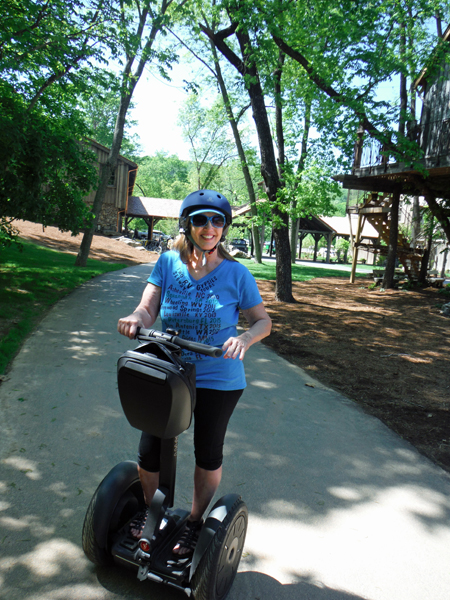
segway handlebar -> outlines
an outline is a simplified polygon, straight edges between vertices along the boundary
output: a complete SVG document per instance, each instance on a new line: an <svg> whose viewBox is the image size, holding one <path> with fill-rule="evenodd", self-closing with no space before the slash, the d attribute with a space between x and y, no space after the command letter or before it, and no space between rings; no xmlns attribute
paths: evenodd
<svg viewBox="0 0 450 600"><path fill-rule="evenodd" d="M221 357L223 352L222 349L204 344L183 339L178 336L176 332L171 333L171 330L166 332L150 329L138 328L136 335L136 338L140 340L152 340L169 342L182 348L189 351L198 353L213 357Z"/></svg>

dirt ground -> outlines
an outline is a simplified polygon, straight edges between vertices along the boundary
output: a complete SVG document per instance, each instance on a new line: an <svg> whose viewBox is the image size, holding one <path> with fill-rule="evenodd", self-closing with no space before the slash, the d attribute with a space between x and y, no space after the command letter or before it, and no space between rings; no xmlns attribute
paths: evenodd
<svg viewBox="0 0 450 600"><path fill-rule="evenodd" d="M263 342L286 359L306 370L313 377L350 398L374 415L436 463L450 472L450 319L439 313L440 306L450 299L433 288L416 291L384 291L367 289L372 280L358 280L355 285L350 284L347 278L322 278L292 285L296 304L285 304L274 301L274 282L257 282L267 309L273 321L273 334ZM130 248L125 243L101 236L94 236L90 258L135 264L156 260L156 254ZM19 222L20 235L37 243L76 254L81 240L81 235L74 238L50 227L43 231L41 225Z"/></svg>

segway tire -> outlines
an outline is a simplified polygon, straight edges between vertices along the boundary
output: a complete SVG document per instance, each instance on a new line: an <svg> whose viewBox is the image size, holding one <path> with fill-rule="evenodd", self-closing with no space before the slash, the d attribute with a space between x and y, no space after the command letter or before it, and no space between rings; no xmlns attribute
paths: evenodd
<svg viewBox="0 0 450 600"><path fill-rule="evenodd" d="M97 566L107 566L113 562L111 551L113 538L117 531L139 511L143 509L145 505L142 488L139 479L136 462L131 461L125 461L115 466L102 481L96 490L87 509L82 532L82 547L87 558Z"/></svg>
<svg viewBox="0 0 450 600"><path fill-rule="evenodd" d="M82 545L84 553L91 562L98 566L107 566L112 563L112 558L111 554L107 552L105 548L100 547L96 539L94 529L94 518L95 508L98 497L98 488L92 498L85 516L82 533Z"/></svg>
<svg viewBox="0 0 450 600"><path fill-rule="evenodd" d="M193 576L191 583L191 589L195 600L223 600L230 590L236 575L245 541L248 519L248 511L244 501L239 498L231 508L212 539Z"/></svg>

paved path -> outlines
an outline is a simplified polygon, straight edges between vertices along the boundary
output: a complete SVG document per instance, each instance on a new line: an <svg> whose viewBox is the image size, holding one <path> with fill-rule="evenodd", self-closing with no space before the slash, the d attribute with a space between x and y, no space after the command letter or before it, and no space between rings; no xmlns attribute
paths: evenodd
<svg viewBox="0 0 450 600"><path fill-rule="evenodd" d="M346 398L310 379L305 373L258 343L249 352L246 361L248 387L231 421L227 438L224 478L220 492L239 491L249 506L250 520L245 552L229 600L448 600L450 592L450 478L379 422ZM98 483L116 462L134 457L139 434L128 425L120 409L115 380L116 361L124 350L135 345L115 332L117 319L134 309L150 266L142 265L96 278L59 303L43 320L38 330L29 338L14 363L9 379L0 386L0 598L7 600L177 600L185 597L182 593L149 582L139 583L132 573L118 569L95 569L83 555L80 540L85 510ZM177 505L187 507L192 490L191 475L194 464L189 431L181 436L177 486Z"/></svg>

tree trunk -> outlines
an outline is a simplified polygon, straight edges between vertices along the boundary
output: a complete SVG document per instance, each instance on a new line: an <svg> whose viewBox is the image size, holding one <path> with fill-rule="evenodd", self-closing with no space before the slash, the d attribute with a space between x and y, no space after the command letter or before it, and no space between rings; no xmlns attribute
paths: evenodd
<svg viewBox="0 0 450 600"><path fill-rule="evenodd" d="M101 168L100 181L91 211L94 215L94 219L90 228L85 231L75 263L76 266L86 266L94 232L100 215L110 175L116 167L119 154L122 143L126 116L135 88L151 55L151 50L157 34L163 26L163 21L161 17L165 14L170 3L170 0L162 0L158 15L151 16L153 22L145 43L139 46L141 53L136 70L132 74L132 68L137 55L127 51L127 59L122 73L121 100L116 120L112 146L105 166ZM136 40L136 36L142 43L147 19L150 14L148 8L139 12L139 22L134 37L133 44Z"/></svg>
<svg viewBox="0 0 450 600"><path fill-rule="evenodd" d="M421 224L420 211L419 197L415 196L413 199L412 222L412 238L411 245L414 249L416 246L420 231Z"/></svg>
<svg viewBox="0 0 450 600"><path fill-rule="evenodd" d="M422 258L421 267L419 276L418 283L422 285L425 285L427 279L428 267L430 259L433 239L434 217L432 216L429 223L428 240L427 247Z"/></svg>
<svg viewBox="0 0 450 600"><path fill-rule="evenodd" d="M250 97L254 119L257 131L261 157L261 173L263 177L266 191L271 206L273 221L273 229L276 251L276 280L275 299L284 302L295 302L292 293L292 279L288 223L288 215L277 208L277 193L281 186L281 182L278 173L273 145L273 141L263 93L257 69L250 57L253 52L249 35L237 30L236 35L239 42L242 54L245 60L249 77L248 89Z"/></svg>
<svg viewBox="0 0 450 600"><path fill-rule="evenodd" d="M398 129L400 136L398 137L405 137L405 129L407 109L408 102L407 87L407 79L404 73L400 73L400 106L399 125ZM405 61L406 45L406 30L405 25L406 24L402 23L401 28L400 51L403 61Z"/></svg>
<svg viewBox="0 0 450 600"><path fill-rule="evenodd" d="M301 151L297 171L297 175L301 178L307 157L309 133L311 124L311 110L312 104L311 100L307 100L305 103L304 127L301 146ZM299 222L299 218L291 218L291 234L290 232L291 240L291 258L292 264L295 264L297 240L298 234ZM294 216L297 202L294 197L291 204L291 214ZM299 181L298 179L294 187L297 189Z"/></svg>
<svg viewBox="0 0 450 600"><path fill-rule="evenodd" d="M200 25L201 29L214 43L217 48L224 56L238 71L245 80L251 103L255 123L257 131L261 158L261 172L272 211L274 236L276 247L276 285L275 296L276 300L286 302L295 302L292 293L292 275L291 271L288 220L287 214L280 211L277 206L277 193L281 186L278 174L270 126L265 104L265 100L259 77L259 73L253 59L254 53L249 35L245 31L239 30L237 21L225 30L217 34L204 25ZM234 33L238 40L243 60L239 58L231 48L223 40Z"/></svg>
<svg viewBox="0 0 450 600"><path fill-rule="evenodd" d="M215 63L215 75L219 85L227 114L233 134L241 165L242 170L249 198L252 221L251 228L255 257L255 262L261 264L262 262L262 254L260 234L257 224L255 221L257 216L257 200L254 187L240 135L238 127L232 108L225 82L223 78L221 69L214 43L210 39L210 43Z"/></svg>
<svg viewBox="0 0 450 600"><path fill-rule="evenodd" d="M446 247L443 254L442 268L441 269L440 277L445 278L447 260L449 249L450 248Z"/></svg>
<svg viewBox="0 0 450 600"><path fill-rule="evenodd" d="M82 239L77 257L74 265L84 267L86 266L94 233L96 229L106 193L108 182L116 166L122 142L126 115L131 100L132 92L122 97L116 122L112 146L106 163L101 166L100 182L96 192L93 204L91 211L94 217L90 228L86 229Z"/></svg>
<svg viewBox="0 0 450 600"><path fill-rule="evenodd" d="M284 53L279 49L278 66L274 73L275 81L274 90L275 112L276 140L278 151L278 172L280 181L284 185L285 153L285 148L283 124L283 111L282 98L281 81L285 57Z"/></svg>
<svg viewBox="0 0 450 600"><path fill-rule="evenodd" d="M390 215L390 225L388 255L383 280L383 288L390 289L394 288L394 280L397 255L398 233L399 210L400 200L400 190L396 190L393 194ZM407 106L407 83L405 75L401 72L400 77L400 104L399 125L398 129L399 133L399 138L404 138L405 134L405 130ZM406 31L404 23L401 26L400 52L402 59L405 60L406 44Z"/></svg>
<svg viewBox="0 0 450 600"><path fill-rule="evenodd" d="M394 281L397 253L398 231L399 205L400 203L400 191L398 190L393 193L390 215L390 230L387 261L382 285L384 289L394 289Z"/></svg>

